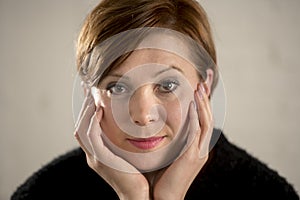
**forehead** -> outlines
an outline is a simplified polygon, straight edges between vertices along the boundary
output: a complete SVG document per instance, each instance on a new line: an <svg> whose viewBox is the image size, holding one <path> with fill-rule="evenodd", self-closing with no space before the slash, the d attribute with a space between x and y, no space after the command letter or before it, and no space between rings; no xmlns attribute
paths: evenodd
<svg viewBox="0 0 300 200"><path fill-rule="evenodd" d="M165 50L155 49L140 49L132 52L128 58L122 63L110 72L112 73L116 73L123 74L131 70L140 66L145 65L155 64L162 65L168 67L174 67L178 68L185 74L196 73L196 71L192 63L188 61L180 56Z"/></svg>

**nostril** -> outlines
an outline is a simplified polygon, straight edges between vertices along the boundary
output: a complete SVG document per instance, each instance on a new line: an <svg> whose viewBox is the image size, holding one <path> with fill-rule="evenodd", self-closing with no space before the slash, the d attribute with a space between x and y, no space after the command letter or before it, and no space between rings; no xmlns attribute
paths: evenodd
<svg viewBox="0 0 300 200"><path fill-rule="evenodd" d="M134 121L136 125L141 126L145 126L149 123L144 123L139 121Z"/></svg>
<svg viewBox="0 0 300 200"><path fill-rule="evenodd" d="M138 121L134 121L136 125L141 126L143 125Z"/></svg>
<svg viewBox="0 0 300 200"><path fill-rule="evenodd" d="M135 124L139 125L140 126L145 126L150 124L151 123L155 122L157 119L156 119L157 117L150 115L148 115L144 117L139 119L140 120L134 120Z"/></svg>
<svg viewBox="0 0 300 200"><path fill-rule="evenodd" d="M151 122L152 122L156 121L153 119L148 120Z"/></svg>

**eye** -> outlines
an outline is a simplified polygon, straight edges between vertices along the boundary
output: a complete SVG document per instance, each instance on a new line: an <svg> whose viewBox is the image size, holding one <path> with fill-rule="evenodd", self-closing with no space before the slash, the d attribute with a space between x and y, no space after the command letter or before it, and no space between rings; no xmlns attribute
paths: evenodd
<svg viewBox="0 0 300 200"><path fill-rule="evenodd" d="M106 88L108 90L109 90L112 95L120 95L125 94L129 92L129 90L128 86L125 85L127 84L116 82L111 82L113 83L109 83Z"/></svg>
<svg viewBox="0 0 300 200"><path fill-rule="evenodd" d="M173 80L167 79L169 80L164 80L159 83L158 86L159 91L163 93L169 93L175 91L179 85L180 85L178 81L174 79L175 80Z"/></svg>

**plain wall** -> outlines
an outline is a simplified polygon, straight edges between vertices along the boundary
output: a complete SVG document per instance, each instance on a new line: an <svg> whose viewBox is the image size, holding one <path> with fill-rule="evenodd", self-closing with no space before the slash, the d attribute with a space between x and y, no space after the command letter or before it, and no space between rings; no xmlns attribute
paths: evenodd
<svg viewBox="0 0 300 200"><path fill-rule="evenodd" d="M75 67L75 41L85 16L98 1L68 0L29 0L25 1L9 0L0 0L0 143L0 200L8 199L12 192L30 175L58 155L78 146L73 136L72 93L73 82L76 74ZM209 15L217 48L218 62L226 92L226 116L223 129L229 140L244 148L276 170L300 191L300 149L299 145L300 139L298 128L300 108L300 95L299 91L300 81L300 63L299 59L300 47L300 0L288 0L284 1L276 0L200 0Z"/></svg>

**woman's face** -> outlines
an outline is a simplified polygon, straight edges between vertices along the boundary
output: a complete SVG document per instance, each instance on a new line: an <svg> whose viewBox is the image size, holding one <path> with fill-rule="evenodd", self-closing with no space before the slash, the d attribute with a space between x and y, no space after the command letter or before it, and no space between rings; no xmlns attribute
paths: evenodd
<svg viewBox="0 0 300 200"><path fill-rule="evenodd" d="M191 63L176 55L163 50L151 49L135 50L122 64L114 69L100 82L99 87L100 91L106 91L101 93L101 98L104 105L103 110L103 116L100 124L103 131L113 144L124 150L138 153L151 152L166 146L171 143L184 124L187 112L183 107L181 103L187 99L187 96L193 96L193 91L199 81L198 73ZM128 118L120 117L116 120L116 116L125 111L129 113ZM143 130L148 130L147 127L154 127L155 131L147 135ZM126 122L129 127L139 127L137 128L126 128ZM118 123L120 119L123 123Z"/></svg>

